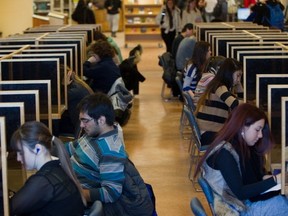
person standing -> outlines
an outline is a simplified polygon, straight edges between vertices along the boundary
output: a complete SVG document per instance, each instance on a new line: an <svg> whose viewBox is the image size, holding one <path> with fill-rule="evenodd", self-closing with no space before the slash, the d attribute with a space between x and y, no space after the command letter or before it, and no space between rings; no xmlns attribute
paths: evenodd
<svg viewBox="0 0 288 216"><path fill-rule="evenodd" d="M89 0L79 0L77 5L72 15L72 19L78 23L79 24L95 24L96 22L96 20L94 14L92 10L89 6Z"/></svg>
<svg viewBox="0 0 288 216"><path fill-rule="evenodd" d="M165 4L162 7L159 14L156 17L156 23L160 26L161 32L161 36L166 46L166 52L170 52L171 53L173 41L176 35L177 34L181 32L181 25L180 10L176 5L174 0L167 0Z"/></svg>
<svg viewBox="0 0 288 216"><path fill-rule="evenodd" d="M206 21L206 22L210 22L215 18L213 14L214 7L216 6L217 2L217 0L206 0L206 6L204 12L205 17Z"/></svg>
<svg viewBox="0 0 288 216"><path fill-rule="evenodd" d="M203 20L201 12L198 8L198 0L189 0L185 9L184 11L183 9L182 20L182 26L185 26L185 24L190 23L194 24L195 25L196 23L203 22Z"/></svg>
<svg viewBox="0 0 288 216"><path fill-rule="evenodd" d="M111 31L111 35L112 37L116 37L116 32L118 31L119 27L119 20L120 16L119 13L121 8L122 2L121 0L106 0L104 4L105 9L106 7L107 13L107 21L109 22L109 26Z"/></svg>

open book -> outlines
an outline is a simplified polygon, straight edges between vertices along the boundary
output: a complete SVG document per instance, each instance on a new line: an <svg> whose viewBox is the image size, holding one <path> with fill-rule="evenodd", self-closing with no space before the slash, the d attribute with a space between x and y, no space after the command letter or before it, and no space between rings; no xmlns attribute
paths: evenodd
<svg viewBox="0 0 288 216"><path fill-rule="evenodd" d="M281 190L281 184L278 184L276 185L262 193L263 194L273 191L277 191Z"/></svg>

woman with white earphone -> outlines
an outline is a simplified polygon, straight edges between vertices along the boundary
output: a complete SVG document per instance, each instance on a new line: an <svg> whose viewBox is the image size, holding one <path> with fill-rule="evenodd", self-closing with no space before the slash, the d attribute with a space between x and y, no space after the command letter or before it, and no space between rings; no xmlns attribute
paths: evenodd
<svg viewBox="0 0 288 216"><path fill-rule="evenodd" d="M35 122L27 122L21 126L18 130L13 133L11 140L11 147L17 151L17 160L22 163L26 170L38 170L35 174L28 178L23 187L11 198L10 207L11 215L42 215L46 215L61 216L65 215L74 216L79 216L84 214L84 207L86 203L81 191L81 188L71 166L69 157L64 147L62 141L52 135L47 127L43 123L34 121ZM59 160L53 160L51 152L56 150Z"/></svg>
<svg viewBox="0 0 288 216"><path fill-rule="evenodd" d="M201 170L204 179L209 183L215 195L214 204L217 215L237 215L246 216L267 215L271 216L282 215L286 215L288 211L288 199L280 194L281 174L275 175L267 175L265 168L265 159L264 155L272 148L273 140L270 130L267 117L264 112L255 106L245 103L239 105L232 111L224 125L215 138L200 161L196 170L195 177Z"/></svg>

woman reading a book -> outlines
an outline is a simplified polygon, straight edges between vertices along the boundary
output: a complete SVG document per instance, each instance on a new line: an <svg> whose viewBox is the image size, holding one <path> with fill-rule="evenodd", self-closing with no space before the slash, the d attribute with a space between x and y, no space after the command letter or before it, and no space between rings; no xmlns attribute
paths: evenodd
<svg viewBox="0 0 288 216"><path fill-rule="evenodd" d="M212 189L214 194L214 207L217 215L250 215L285 215L288 211L288 202L287 198L279 194L279 186L277 191L265 192L281 183L281 175L267 175L264 168L265 154L271 149L273 142L272 136L269 127L267 117L263 111L252 105L244 103L233 110L223 127L218 133L216 137L207 150L198 165L195 175L202 171L203 178L208 182Z"/></svg>

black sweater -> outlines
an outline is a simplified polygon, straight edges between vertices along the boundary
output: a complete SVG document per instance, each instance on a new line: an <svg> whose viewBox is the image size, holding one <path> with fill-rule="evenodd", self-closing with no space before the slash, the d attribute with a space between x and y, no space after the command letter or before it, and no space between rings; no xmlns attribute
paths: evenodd
<svg viewBox="0 0 288 216"><path fill-rule="evenodd" d="M236 161L230 152L223 148L219 151L210 156L207 160L207 164L212 168L220 171L227 184L236 197L240 200L247 200L254 201L263 200L275 195L274 193L268 195L260 195L265 191L276 185L273 177L269 178L265 180L261 180L264 174L263 169L260 165L260 158L252 150L250 159L245 162L245 168L240 157L240 162L241 174L239 171Z"/></svg>

